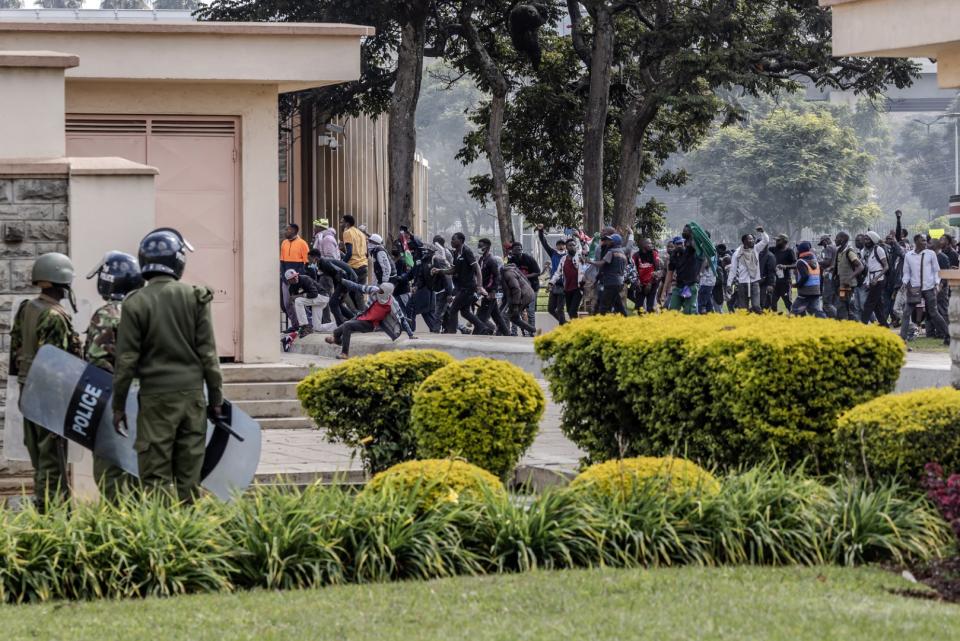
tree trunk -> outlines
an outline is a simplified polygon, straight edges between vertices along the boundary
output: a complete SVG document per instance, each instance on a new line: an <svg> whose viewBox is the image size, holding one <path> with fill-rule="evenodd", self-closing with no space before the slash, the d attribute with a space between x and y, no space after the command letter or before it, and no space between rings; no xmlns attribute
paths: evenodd
<svg viewBox="0 0 960 641"><path fill-rule="evenodd" d="M401 41L398 51L396 80L389 113L388 156L388 224L389 230L379 230L383 236L397 236L400 226L413 227L413 188L416 139L415 117L421 82L426 33L425 21L416 20L401 25Z"/></svg>
<svg viewBox="0 0 960 641"><path fill-rule="evenodd" d="M633 227L636 221L636 200L640 185L644 143L646 131L654 117L657 109L648 104L638 103L627 109L621 119L621 156L614 198L613 227L628 229Z"/></svg>
<svg viewBox="0 0 960 641"><path fill-rule="evenodd" d="M493 186L493 197L496 207L498 226L502 246L514 240L505 164L501 147L501 142L506 102L506 96L498 91L493 94L490 104L488 131L485 147L490 163Z"/></svg>
<svg viewBox="0 0 960 641"><path fill-rule="evenodd" d="M599 231L603 223L603 157L605 128L609 102L609 90L613 55L614 33L613 17L609 5L604 1L596 4L592 13L594 20L594 36L591 56L589 96L585 112L583 154L583 187L584 225L588 233Z"/></svg>
<svg viewBox="0 0 960 641"><path fill-rule="evenodd" d="M474 3L465 2L460 9L458 16L468 47L477 61L474 70L490 88L491 95L485 149L490 164L493 187L493 198L496 208L501 245L514 240L506 171L501 144L507 95L509 90L509 85L502 71L494 61L481 40L473 19Z"/></svg>

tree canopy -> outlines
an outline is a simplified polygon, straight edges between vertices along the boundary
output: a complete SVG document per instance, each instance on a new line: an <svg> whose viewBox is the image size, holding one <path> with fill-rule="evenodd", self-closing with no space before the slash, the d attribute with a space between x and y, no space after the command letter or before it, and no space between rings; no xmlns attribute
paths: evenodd
<svg viewBox="0 0 960 641"><path fill-rule="evenodd" d="M797 88L799 81L876 96L888 85L907 86L918 68L908 60L832 58L830 13L815 0L546 0L526 4L510 0L316 0L306 3L283 0L215 0L197 12L203 19L353 22L375 26L377 34L363 42L360 80L301 93L284 102L287 111L299 108L321 125L336 115L391 111L390 166L392 228L404 221L404 196L416 140L413 126L424 58L438 57L469 77L485 95L470 112L477 129L468 135L457 157L467 164L486 157L490 170L472 180L471 194L482 203L495 203L502 237L512 236L511 215L521 213L530 221L556 225L582 224L594 230L604 221L653 233L662 222L662 205L642 198L642 186L652 181L665 188L681 185L689 178L684 168L665 165L670 155L695 149L718 122L731 125L745 116L733 95L763 96ZM550 25L569 25L569 33L558 34Z"/></svg>
<svg viewBox="0 0 960 641"><path fill-rule="evenodd" d="M787 109L779 109L744 126L727 127L718 132L691 159L691 171L695 177L693 193L701 198L701 205L705 211L715 214L722 223L735 225L743 231L751 230L758 225L783 231L796 240L804 228L819 233L830 233L842 228L861 228L879 216L879 208L870 201L867 190L867 177L875 159L860 148L855 130L840 123L827 109L800 112Z"/></svg>

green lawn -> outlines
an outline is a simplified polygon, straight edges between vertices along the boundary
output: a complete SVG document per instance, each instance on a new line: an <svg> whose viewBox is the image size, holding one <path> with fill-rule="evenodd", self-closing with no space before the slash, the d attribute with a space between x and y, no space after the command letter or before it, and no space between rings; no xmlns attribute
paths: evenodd
<svg viewBox="0 0 960 641"><path fill-rule="evenodd" d="M28 606L0 606L0 638L59 640L212 640L369 641L540 640L620 639L775 641L899 641L960 638L960 606L892 595L888 590L915 586L892 574L876 569L825 568L755 568L624 570L544 572L426 582L334 587L315 591L246 593L196 596L157 600Z"/></svg>

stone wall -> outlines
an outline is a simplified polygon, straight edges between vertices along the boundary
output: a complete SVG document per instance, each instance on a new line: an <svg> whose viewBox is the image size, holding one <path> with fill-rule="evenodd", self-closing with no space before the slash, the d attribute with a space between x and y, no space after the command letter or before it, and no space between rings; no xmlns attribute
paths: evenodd
<svg viewBox="0 0 960 641"><path fill-rule="evenodd" d="M21 297L35 294L37 290L31 285L31 270L35 256L52 251L67 253L68 229L68 180L64 177L21 177L0 175L0 372L3 376L0 388L0 491L4 485L4 478L18 477L29 471L29 464L7 461L3 455L3 407L5 400L12 318L14 301Z"/></svg>

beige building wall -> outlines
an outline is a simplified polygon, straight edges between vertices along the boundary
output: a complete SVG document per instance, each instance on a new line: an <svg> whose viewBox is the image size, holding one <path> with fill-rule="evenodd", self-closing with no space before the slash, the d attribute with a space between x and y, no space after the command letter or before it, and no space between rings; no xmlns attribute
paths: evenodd
<svg viewBox="0 0 960 641"><path fill-rule="evenodd" d="M820 0L820 6L831 7L833 24L833 53L837 56L925 57L938 59L938 84L944 88L960 88L960 3L956 0Z"/></svg>
<svg viewBox="0 0 960 641"><path fill-rule="evenodd" d="M237 116L240 120L241 208L241 317L240 354L243 362L270 362L280 359L280 344L276 337L279 326L277 268L279 245L276 213L279 207L278 190L277 85L125 82L78 81L67 82L66 112L71 115L96 114L132 115L136 114Z"/></svg>
<svg viewBox="0 0 960 641"><path fill-rule="evenodd" d="M108 251L120 249L134 255L144 233L153 228L155 219L155 170L118 158L71 158L69 193L71 233L69 243L69 254L75 266L77 277L73 288L77 298L78 311L74 316L74 326L81 334L85 331L94 310L104 304L97 291L96 279L84 278Z"/></svg>
<svg viewBox="0 0 960 641"><path fill-rule="evenodd" d="M76 56L43 51L29 52L0 52L0 114L4 115L0 128L0 158L55 158L63 156L65 147L63 115L64 103L64 69L79 64Z"/></svg>

